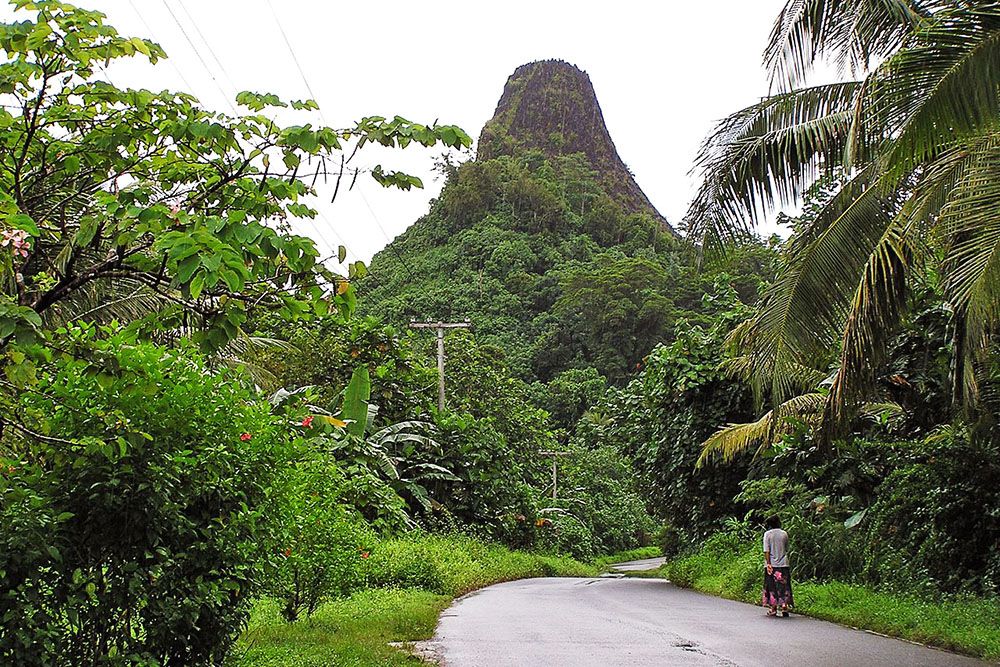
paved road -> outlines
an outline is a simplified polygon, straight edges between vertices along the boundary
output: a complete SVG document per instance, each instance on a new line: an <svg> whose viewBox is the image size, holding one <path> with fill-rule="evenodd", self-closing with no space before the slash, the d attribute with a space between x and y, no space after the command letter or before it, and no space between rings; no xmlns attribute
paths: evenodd
<svg viewBox="0 0 1000 667"><path fill-rule="evenodd" d="M653 570L658 568L664 564L666 559L663 557L656 557L658 558L647 559L614 564L610 566L612 570L625 571L640 571Z"/></svg>
<svg viewBox="0 0 1000 667"><path fill-rule="evenodd" d="M462 598L442 614L433 648L447 667L602 667L617 666L834 667L885 665L915 667L982 667L980 661L795 615L787 619L765 617L760 608L679 589L663 579L613 579L541 578L500 584Z"/></svg>

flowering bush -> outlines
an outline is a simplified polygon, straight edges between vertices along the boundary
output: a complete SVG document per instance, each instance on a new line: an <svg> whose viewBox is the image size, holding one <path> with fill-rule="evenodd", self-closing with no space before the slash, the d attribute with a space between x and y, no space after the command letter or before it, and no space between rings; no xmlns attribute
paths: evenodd
<svg viewBox="0 0 1000 667"><path fill-rule="evenodd" d="M0 248L10 247L12 253L15 258L27 258L29 254L30 244L28 233L26 231L17 229L11 230L3 230L0 234Z"/></svg>
<svg viewBox="0 0 1000 667"><path fill-rule="evenodd" d="M0 443L6 474L0 476L0 602L0 664L60 665L126 664L219 664L245 621L261 573L255 554L269 527L265 502L284 448L268 408L237 375L211 372L198 354L187 349L169 350L118 335L102 341L93 327L64 331L61 347L67 352L39 369L37 384L6 411L34 433L8 429Z"/></svg>
<svg viewBox="0 0 1000 667"><path fill-rule="evenodd" d="M345 494L349 487L341 470L325 453L310 450L308 441L299 441L305 449L301 457L283 472L272 512L279 525L273 536L272 551L279 556L269 576L266 591L283 603L282 613L288 621L295 621L304 611L308 616L325 600L347 595L361 585L360 564L367 557L369 545L374 541L374 533L355 509L345 502Z"/></svg>

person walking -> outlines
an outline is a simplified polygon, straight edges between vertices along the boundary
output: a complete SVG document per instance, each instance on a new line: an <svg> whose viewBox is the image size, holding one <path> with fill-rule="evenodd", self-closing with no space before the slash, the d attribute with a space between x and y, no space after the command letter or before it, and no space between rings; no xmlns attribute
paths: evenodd
<svg viewBox="0 0 1000 667"><path fill-rule="evenodd" d="M788 533L781 528L781 522L779 516L773 515L765 521L766 531L763 536L763 546L765 565L762 605L768 608L767 616L776 616L780 610L783 617L787 617L793 604L791 573L788 555Z"/></svg>

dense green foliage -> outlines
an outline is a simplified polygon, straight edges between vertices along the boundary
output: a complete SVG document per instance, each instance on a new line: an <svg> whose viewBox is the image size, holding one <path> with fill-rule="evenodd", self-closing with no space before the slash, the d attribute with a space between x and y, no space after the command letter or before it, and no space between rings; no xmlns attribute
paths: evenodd
<svg viewBox="0 0 1000 667"><path fill-rule="evenodd" d="M619 384L628 379L646 354L658 343L671 338L678 321L701 321L701 296L714 279L695 270L693 254L652 218L641 214L627 215L601 187L597 176L580 154L549 158L536 151L448 167L446 186L429 212L374 258L371 267L372 278L363 283L361 309L402 325L411 318L471 319L479 342L501 348L512 372L526 381L552 382L564 371L594 369L611 383ZM747 251L742 265L732 267L733 278L742 294L753 298L763 258ZM568 428L579 410L555 402L551 409Z"/></svg>
<svg viewBox="0 0 1000 667"><path fill-rule="evenodd" d="M186 348L168 350L121 335L109 337L92 326L63 332L63 352L39 369L37 382L13 408L14 415L36 427L40 435L25 440L8 435L3 441L5 468L0 480L0 512L5 528L0 539L0 615L5 629L0 635L0 659L11 664L64 665L100 664L111 655L131 664L201 664L219 661L233 643L256 590L264 560L253 557L261 541L268 541L267 501L275 470L283 463L282 436L265 403L255 400L251 386L235 373L211 374L197 354Z"/></svg>
<svg viewBox="0 0 1000 667"><path fill-rule="evenodd" d="M579 562L657 542L666 554L688 553L668 569L678 582L748 600L760 584L757 526L767 514L780 514L790 532L796 578L841 583L804 585L797 597L825 617L873 622L859 606L830 609L844 591L895 610L876 626L996 657L997 638L969 618L969 608L996 615L994 602L955 602L947 595L1000 595L1000 449L994 222L974 183L989 183L992 131L938 99L904 145L905 122L871 134L869 106L895 107L850 84L770 99L737 117L757 129L795 117L791 145L810 150L732 153L746 139L729 120L705 147L706 185L691 226L721 240L733 215L775 197L810 192L787 243L743 238L720 254L681 242L649 213L628 213L585 156L516 148L442 169L448 181L430 210L367 267L354 263L342 277L326 269L310 239L292 234L286 218L317 216L307 204L326 162L349 146L470 145L458 128L370 117L347 129L277 125L261 112L284 104L272 95L240 93L241 117L205 111L191 96L117 88L94 78L96 62L140 54L154 63L165 54L152 42L120 36L97 14L54 2L14 2L35 20L0 25L0 93L17 102L0 108L0 182L0 453L0 661L49 665L198 665L287 659L290 643L303 642L306 659L398 664L383 641L426 635L445 597L521 576L595 573ZM995 18L971 3L942 14L920 10L931 28L854 35L869 47L889 35L900 35L879 75L896 84L923 44L970 24L979 43L992 44ZM410 319L466 319L474 326L447 336L447 406L438 408L432 339L404 328ZM907 630L913 615L929 607L889 593L943 600L959 619L948 625L939 614ZM804 29L801 16L785 13L775 43ZM419 180L376 168L375 180L407 189ZM832 22L847 20L828 3L798 3ZM851 160L840 154L845 124L858 123ZM810 116L860 102L854 120ZM232 651L255 603L258 611L237 655ZM996 84L970 98L969 109L996 97ZM317 628L347 628L344 640L317 636ZM828 174L809 187L821 155ZM933 194L947 180L957 193ZM983 83L996 72L973 68Z"/></svg>
<svg viewBox="0 0 1000 667"><path fill-rule="evenodd" d="M712 290L705 295L703 309L714 321L708 329L693 323L685 323L678 327L674 342L656 347L646 357L642 371L626 386L612 390L579 422L575 438L582 446L592 448L606 444L615 446L633 462L642 494L656 515L693 534L704 534L736 509L732 499L745 472L743 466L695 468L702 442L720 424L749 417L752 409L751 394L721 371L723 341L728 332L747 311L723 275Z"/></svg>

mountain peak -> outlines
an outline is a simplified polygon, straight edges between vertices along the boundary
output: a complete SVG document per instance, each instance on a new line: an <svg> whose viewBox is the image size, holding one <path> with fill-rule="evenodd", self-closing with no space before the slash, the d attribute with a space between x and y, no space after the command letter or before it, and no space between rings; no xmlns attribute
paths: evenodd
<svg viewBox="0 0 1000 667"><path fill-rule="evenodd" d="M484 160L526 149L538 149L550 157L583 152L608 192L629 212L643 212L651 215L670 231L674 231L664 217L656 210L621 159L611 138L592 84L586 72L565 61L552 59L532 62L519 66L507 81L493 117L483 128L478 144L478 158Z"/></svg>

